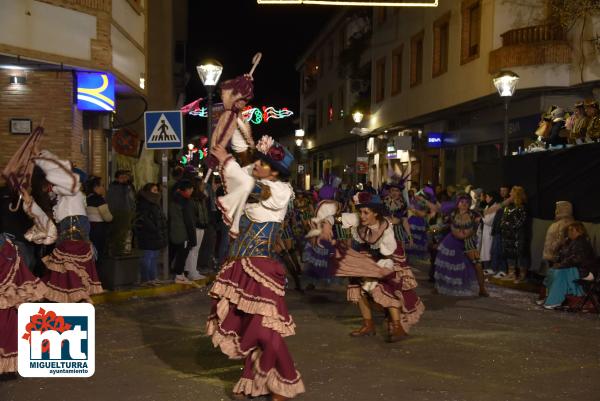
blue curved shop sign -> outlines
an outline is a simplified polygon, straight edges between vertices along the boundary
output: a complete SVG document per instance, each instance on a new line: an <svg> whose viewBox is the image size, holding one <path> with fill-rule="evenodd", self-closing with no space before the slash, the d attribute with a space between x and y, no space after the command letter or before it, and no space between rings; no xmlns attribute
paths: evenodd
<svg viewBox="0 0 600 401"><path fill-rule="evenodd" d="M115 111L115 79L111 74L99 72L77 72L77 107L79 110L94 111Z"/></svg>

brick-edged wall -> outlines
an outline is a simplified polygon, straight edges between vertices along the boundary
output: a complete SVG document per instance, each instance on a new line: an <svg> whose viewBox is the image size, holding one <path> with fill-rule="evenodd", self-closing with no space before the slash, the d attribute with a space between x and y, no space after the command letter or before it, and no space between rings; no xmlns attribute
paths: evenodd
<svg viewBox="0 0 600 401"><path fill-rule="evenodd" d="M543 43L524 44L509 46L504 46L490 52L489 65L489 72L493 74L503 69L518 66L524 66L548 64L570 64L572 61L572 50L568 42L547 42Z"/></svg>
<svg viewBox="0 0 600 401"><path fill-rule="evenodd" d="M9 76L20 74L25 75L23 71L13 72L6 70L0 70L0 168L4 167L7 162L27 136L10 134L10 118L30 118L34 129L44 119L45 132L41 141L41 148L46 148L62 158L72 160L80 166L85 166L84 156L81 152L80 146L83 132L81 114L73 103L73 77L71 71L27 71L26 76L27 82L23 84L9 84Z"/></svg>

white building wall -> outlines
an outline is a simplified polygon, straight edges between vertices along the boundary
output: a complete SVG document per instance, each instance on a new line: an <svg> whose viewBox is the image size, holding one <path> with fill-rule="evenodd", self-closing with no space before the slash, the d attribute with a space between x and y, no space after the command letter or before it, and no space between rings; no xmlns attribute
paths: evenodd
<svg viewBox="0 0 600 401"><path fill-rule="evenodd" d="M138 14L130 5L127 0L112 0L112 17L116 23L130 35L140 47L145 47L145 18L144 14Z"/></svg>
<svg viewBox="0 0 600 401"><path fill-rule="evenodd" d="M90 40L96 38L96 17L91 15L55 6L32 0L0 0L0 43L8 45L52 54L85 60L91 60L91 49Z"/></svg>
<svg viewBox="0 0 600 401"><path fill-rule="evenodd" d="M133 82L139 82L140 74L145 73L145 55L126 38L118 29L111 25L112 60L114 69L121 73Z"/></svg>

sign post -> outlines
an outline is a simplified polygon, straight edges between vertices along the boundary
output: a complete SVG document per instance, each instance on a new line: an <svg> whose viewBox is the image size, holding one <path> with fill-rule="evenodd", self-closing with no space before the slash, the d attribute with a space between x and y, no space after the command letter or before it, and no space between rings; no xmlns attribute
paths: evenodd
<svg viewBox="0 0 600 401"><path fill-rule="evenodd" d="M146 149L161 150L161 171L162 207L164 215L168 218L168 149L181 149L183 146L183 124L181 111L153 111L145 113L144 117L145 145ZM168 247L162 256L163 264L163 279L168 279L169 275L169 264Z"/></svg>

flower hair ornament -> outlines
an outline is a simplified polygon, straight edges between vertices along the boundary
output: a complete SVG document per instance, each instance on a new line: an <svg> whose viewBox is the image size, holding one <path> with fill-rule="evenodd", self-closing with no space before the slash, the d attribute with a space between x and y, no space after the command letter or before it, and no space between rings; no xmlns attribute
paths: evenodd
<svg viewBox="0 0 600 401"><path fill-rule="evenodd" d="M272 137L267 135L263 135L256 145L256 150L266 155L268 154L269 149L273 146L275 142L273 138Z"/></svg>

